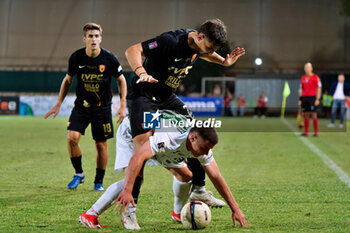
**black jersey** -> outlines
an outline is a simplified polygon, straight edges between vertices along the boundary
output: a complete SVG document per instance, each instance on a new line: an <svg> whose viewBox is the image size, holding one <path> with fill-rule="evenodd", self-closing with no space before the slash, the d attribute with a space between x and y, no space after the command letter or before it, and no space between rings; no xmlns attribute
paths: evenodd
<svg viewBox="0 0 350 233"><path fill-rule="evenodd" d="M134 77L130 92L131 95L143 95L158 101L162 101L171 95L180 84L184 78L188 75L190 69L199 56L198 51L195 50L189 47L188 42L188 33L196 31L191 29L179 29L181 30L172 31L164 33L159 36L149 40L142 42L143 52L146 58L143 65L148 74L151 75L158 80L158 83L135 83L138 77Z"/></svg>
<svg viewBox="0 0 350 233"><path fill-rule="evenodd" d="M102 48L100 54L94 58L88 57L83 47L72 54L69 60L68 71L68 75L72 76L77 75L77 79L78 81L76 89L76 97L75 104L79 106L90 107L94 107L107 106L111 104L112 95L111 82L111 76L118 77L122 74L122 68L115 55L108 51Z"/></svg>

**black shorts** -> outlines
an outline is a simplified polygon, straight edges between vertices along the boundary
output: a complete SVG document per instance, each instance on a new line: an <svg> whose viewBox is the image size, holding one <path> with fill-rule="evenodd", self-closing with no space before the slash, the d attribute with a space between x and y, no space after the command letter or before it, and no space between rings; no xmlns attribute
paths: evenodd
<svg viewBox="0 0 350 233"><path fill-rule="evenodd" d="M68 122L67 130L70 130L79 132L83 135L85 134L85 130L91 122L91 130L94 141L105 141L106 139L113 138L114 133L113 132L113 124L112 120L111 107L89 108L75 106L73 109Z"/></svg>
<svg viewBox="0 0 350 233"><path fill-rule="evenodd" d="M144 96L138 96L131 99L132 103L131 104L131 111L129 111L130 122L132 131L132 136L133 138L138 135L143 134L149 131L151 129L143 129L143 118L144 112L161 110L165 109L167 110L171 110L183 115L188 118L193 118L193 114L181 100L175 95L171 95L165 100L161 102L157 101L153 101L153 100Z"/></svg>
<svg viewBox="0 0 350 233"><path fill-rule="evenodd" d="M315 112L316 110L316 106L314 105L316 98L316 96L304 96L306 97L301 97L301 107L303 112Z"/></svg>

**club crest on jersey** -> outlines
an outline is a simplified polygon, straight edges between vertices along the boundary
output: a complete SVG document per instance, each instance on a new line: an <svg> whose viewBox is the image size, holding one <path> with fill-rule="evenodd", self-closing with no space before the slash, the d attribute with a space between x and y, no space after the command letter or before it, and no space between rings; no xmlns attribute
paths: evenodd
<svg viewBox="0 0 350 233"><path fill-rule="evenodd" d="M149 49L153 49L157 47L158 47L157 41L155 41L148 44Z"/></svg>
<svg viewBox="0 0 350 233"><path fill-rule="evenodd" d="M99 70L102 74L105 70L105 65L99 65Z"/></svg>

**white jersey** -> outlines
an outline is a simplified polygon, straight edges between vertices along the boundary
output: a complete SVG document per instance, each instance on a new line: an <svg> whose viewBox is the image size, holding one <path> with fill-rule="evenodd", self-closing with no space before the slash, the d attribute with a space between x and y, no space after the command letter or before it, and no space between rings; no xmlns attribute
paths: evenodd
<svg viewBox="0 0 350 233"><path fill-rule="evenodd" d="M185 162L187 158L194 158L191 152L186 149L186 140L190 130L190 127L178 127L177 130L168 130L172 132L165 132L164 129L156 129L154 135L149 138L151 148L153 157L146 162L150 165L155 165L167 167L178 168L186 166ZM125 118L118 128L116 135L117 140L116 147L116 152L115 171L121 172L123 168L127 167L131 157L134 152L134 147L132 141L130 122L128 118ZM173 121L177 119L183 119L183 116L167 110L162 112L162 118L168 121ZM208 166L214 159L211 149L207 155L196 157L203 166Z"/></svg>
<svg viewBox="0 0 350 233"><path fill-rule="evenodd" d="M186 145L187 138L190 129L184 133L176 132L159 132L155 131L154 135L149 138L150 143L153 156L152 159L157 161L161 166L169 167L173 167L172 165L176 164L180 164L185 161L189 158L193 158L194 157L191 152L187 150ZM199 156L197 158L203 166L207 166L214 160L213 155L211 149L207 155Z"/></svg>

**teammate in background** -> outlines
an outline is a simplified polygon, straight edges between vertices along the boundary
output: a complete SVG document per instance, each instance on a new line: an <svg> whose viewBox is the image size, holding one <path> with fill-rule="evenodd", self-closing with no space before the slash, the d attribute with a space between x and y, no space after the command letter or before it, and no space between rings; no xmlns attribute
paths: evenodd
<svg viewBox="0 0 350 233"><path fill-rule="evenodd" d="M113 137L113 125L111 111L111 102L112 98L111 85L111 80L112 76L116 77L120 93L120 107L117 112L120 116L118 123L122 122L126 115L126 100L127 88L125 79L122 73L122 69L116 57L110 52L100 47L102 39L102 29L100 25L93 23L88 23L83 27L84 35L83 40L87 46L78 50L72 54L69 60L68 71L62 83L56 105L45 115L45 119L53 114L53 119L58 114L62 103L70 88L73 82L73 78L76 74L78 81L76 91L76 98L73 109L68 122L67 135L68 149L72 164L75 170L75 174L72 181L67 186L68 189L76 189L79 184L84 182L85 178L82 167L82 153L79 144L80 136L85 134L85 130L91 122L91 129L97 152L96 165L96 174L94 184L94 190L99 191L104 191L103 186L103 180L108 159L107 142L106 140Z"/></svg>
<svg viewBox="0 0 350 233"><path fill-rule="evenodd" d="M132 102L129 110L133 141L135 148L135 152L139 150L152 134L150 129L143 128L143 116L145 112L167 109L175 111L183 115L191 116L192 114L187 107L174 93L188 73L198 58L225 66L230 66L234 64L238 58L245 54L244 48L236 48L224 58L217 54L215 51L222 47L226 41L226 28L222 21L218 19L213 19L205 22L201 25L199 31L191 29L181 29L164 33L154 38L134 45L128 48L125 53L130 66L136 74L132 81L127 100ZM209 192L205 190L205 173L197 159L189 159L188 165L194 175L193 181L194 187L191 198L199 200L210 200L217 205L222 205L223 202L214 198ZM137 176L135 182L133 194L135 203L137 203L137 198L142 181L142 176ZM145 57L145 61L141 62L143 57Z"/></svg>
<svg viewBox="0 0 350 233"><path fill-rule="evenodd" d="M301 81L301 92L300 96L299 105L304 113L304 132L301 136L308 136L309 123L310 115L313 118L314 136L318 136L318 120L317 116L316 107L320 104L321 90L321 82L318 76L312 72L313 70L312 64L309 62L304 65L305 75L302 76Z"/></svg>
<svg viewBox="0 0 350 233"><path fill-rule="evenodd" d="M338 77L338 81L331 84L330 93L332 95L333 99L331 114L331 123L327 126L330 127L334 127L335 120L336 118L337 110L340 109L340 119L339 128L343 128L344 116L345 111L346 107L345 108L345 103L347 99L350 94L350 85L346 82L344 82L345 78L344 74L339 74Z"/></svg>
<svg viewBox="0 0 350 233"><path fill-rule="evenodd" d="M181 210L188 200L193 174L186 165L185 160L192 157L197 157L201 164L216 188L221 195L226 201L231 209L234 226L237 226L236 220L243 227L248 226L245 217L235 200L229 188L221 175L218 167L215 161L211 149L218 143L218 137L215 128L197 128L196 126L192 128L180 128L180 130L175 132L163 132L157 129L142 146L138 151L133 154L133 145L131 139L129 120L125 119L118 129L118 136L117 140L121 141L123 146L117 148L117 154L127 158L131 158L126 173L126 178L111 185L110 185L106 191L95 203L89 210L84 212L79 218L80 223L89 228L103 228L97 219L101 214L115 203L118 202L116 209L120 208L120 214L125 207L125 213L131 204L135 205L132 193L133 186L137 175L141 172L144 164L147 160L153 160L152 162L168 169L174 176L173 190L174 194L174 207L173 212L181 212ZM181 216L171 217L176 222L181 222ZM172 119L178 119L182 116L178 116Z"/></svg>

